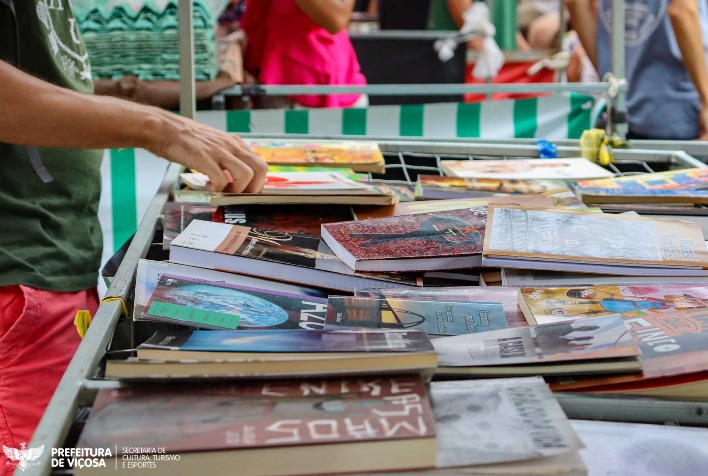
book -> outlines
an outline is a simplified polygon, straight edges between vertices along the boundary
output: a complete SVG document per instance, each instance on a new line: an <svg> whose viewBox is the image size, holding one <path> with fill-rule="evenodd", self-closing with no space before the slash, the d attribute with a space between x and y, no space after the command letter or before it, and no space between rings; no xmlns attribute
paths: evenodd
<svg viewBox="0 0 708 476"><path fill-rule="evenodd" d="M358 172L384 173L385 161L377 143L372 141L327 141L260 139L247 139L247 143L253 151L269 164L276 165L296 165L328 167L348 167Z"/></svg>
<svg viewBox="0 0 708 476"><path fill-rule="evenodd" d="M708 275L704 268L708 265L708 255L700 228L697 224L682 221L656 220L636 216L599 214L563 209L539 209L490 205L488 222L485 237L482 266L538 269L625 275Z"/></svg>
<svg viewBox="0 0 708 476"><path fill-rule="evenodd" d="M324 242L316 238L241 226L195 220L171 243L169 261L176 263L221 270L304 285L349 292L355 288L416 286L417 282L415 276L399 274L375 274L355 273L330 251Z"/></svg>
<svg viewBox="0 0 708 476"><path fill-rule="evenodd" d="M587 204L657 203L665 202L678 204L683 202L691 204L708 203L708 168L694 168L690 169L673 170L655 173L639 174L601 179L580 181L571 185L572 190Z"/></svg>
<svg viewBox="0 0 708 476"><path fill-rule="evenodd" d="M535 325L566 321L587 317L619 314L626 318L669 313L692 309L708 308L708 285L629 285L627 286L593 286L545 288L520 288L519 293L519 304L530 324Z"/></svg>
<svg viewBox="0 0 708 476"><path fill-rule="evenodd" d="M481 261L481 249L487 212L486 207L475 208L387 218L326 224L322 226L322 239L345 264L356 271L382 271L389 272L454 269L478 267Z"/></svg>
<svg viewBox="0 0 708 476"><path fill-rule="evenodd" d="M507 322L507 327L527 327L528 323L518 305L518 289L508 287L486 288L475 286L460 286L458 287L448 287L413 289L399 289L395 288L356 290L354 295L358 297L411 299L462 302L472 302L481 301L501 304Z"/></svg>
<svg viewBox="0 0 708 476"><path fill-rule="evenodd" d="M167 250L172 240L194 219L198 219L210 221L214 219L214 214L217 208L212 206L207 203L187 203L168 201L163 208L163 249Z"/></svg>
<svg viewBox="0 0 708 476"><path fill-rule="evenodd" d="M163 274L159 279L156 287L143 313L143 319L173 323L197 327L216 329L285 329L313 328L307 323L325 321L328 299L274 291L220 282L200 280L167 274Z"/></svg>
<svg viewBox="0 0 708 476"><path fill-rule="evenodd" d="M558 456L579 451L584 446L542 377L525 377L466 381L438 381L430 383L430 398L436 422L438 446L437 468L451 468L506 463Z"/></svg>
<svg viewBox="0 0 708 476"><path fill-rule="evenodd" d="M371 189L365 193L354 193L290 194L273 194L263 193L251 194L245 193L237 194L211 193L209 203L214 206L233 205L278 205L282 204L299 205L325 204L334 205L372 205L383 206L395 204L398 200L397 196L380 192L375 189Z"/></svg>
<svg viewBox="0 0 708 476"><path fill-rule="evenodd" d="M348 328L401 329L420 329L431 335L455 335L482 332L507 328L506 316L500 303L413 300L409 299L356 297L344 296L330 296L327 303L325 329Z"/></svg>
<svg viewBox="0 0 708 476"><path fill-rule="evenodd" d="M502 285L507 286L529 287L534 286L577 286L584 285L588 286L617 284L621 285L644 284L697 284L701 283L708 284L708 277L692 276L620 276L589 273L573 273L526 269L502 268Z"/></svg>
<svg viewBox="0 0 708 476"><path fill-rule="evenodd" d="M426 389L418 377L383 377L376 379L343 379L189 385L132 386L124 388L99 390L91 412L77 443L77 448L109 448L117 452L106 463L110 471L124 463L139 461L152 462L149 473L160 475L230 474L267 476L369 471L385 471L433 467L435 463L435 425ZM104 470L84 467L80 475Z"/></svg>
<svg viewBox="0 0 708 476"><path fill-rule="evenodd" d="M574 180L604 178L615 176L612 172L583 158L534 159L492 160L488 159L478 160L442 160L440 167L445 175L455 177L480 179L485 178L503 180L513 179L520 180Z"/></svg>
<svg viewBox="0 0 708 476"><path fill-rule="evenodd" d="M423 200L399 203L395 205L383 207L363 206L356 206L352 208L356 220L362 220L374 218L382 218L394 216L409 215L473 208L486 206L492 203L497 204L530 206L540 208L552 208L554 203L550 196L541 194L531 195L497 196L470 198L431 200Z"/></svg>
<svg viewBox="0 0 708 476"><path fill-rule="evenodd" d="M363 183L355 181L338 172L275 172L269 171L266 175L262 193L266 195L279 194L293 195L324 194L332 193L341 194L372 193L376 190ZM196 172L180 173L180 179L193 190L204 190L209 181L209 176Z"/></svg>
<svg viewBox="0 0 708 476"><path fill-rule="evenodd" d="M638 356L640 351L620 316L606 316L546 325L512 328L476 334L437 338L432 342L439 355L439 367L435 374L443 375L509 376L626 372L636 372L642 369Z"/></svg>
<svg viewBox="0 0 708 476"><path fill-rule="evenodd" d="M158 332L138 347L137 359L107 360L105 377L122 379L209 378L276 378L287 377L385 374L421 374L429 377L437 362L437 356L426 333L418 330L330 330L275 329L271 330L221 330L168 333Z"/></svg>
<svg viewBox="0 0 708 476"><path fill-rule="evenodd" d="M480 179L470 179L455 177L422 174L417 177L415 193L417 198L437 199L475 197L488 196L498 193L522 194L526 195L559 193L570 191L567 184L560 180L518 180Z"/></svg>
<svg viewBox="0 0 708 476"><path fill-rule="evenodd" d="M184 277L194 280L198 280L234 284L267 291L268 290L304 296L311 298L327 298L327 294L324 290L303 286L299 286L291 284L232 273L224 272L198 267L177 264L166 261L155 261L140 258L138 262L136 272L136 281L134 291L133 319L137 321L144 320L143 311L154 291L161 276L165 274ZM308 319L301 321L301 327L311 329L320 329L324 327L324 321L309 315L303 317Z"/></svg>

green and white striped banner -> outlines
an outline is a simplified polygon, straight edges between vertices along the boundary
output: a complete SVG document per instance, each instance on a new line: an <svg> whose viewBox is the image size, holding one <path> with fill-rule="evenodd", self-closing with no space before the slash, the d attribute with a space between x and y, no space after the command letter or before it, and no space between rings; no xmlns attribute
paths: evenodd
<svg viewBox="0 0 708 476"><path fill-rule="evenodd" d="M561 94L529 99L490 101L478 103L446 103L396 106L371 106L367 108L333 109L286 109L239 111L212 111L198 112L197 119L227 132L242 133L307 134L318 136L327 135L350 135L396 137L513 139L513 138L574 139L579 138L582 132L592 126L594 98L590 96L571 94Z"/></svg>

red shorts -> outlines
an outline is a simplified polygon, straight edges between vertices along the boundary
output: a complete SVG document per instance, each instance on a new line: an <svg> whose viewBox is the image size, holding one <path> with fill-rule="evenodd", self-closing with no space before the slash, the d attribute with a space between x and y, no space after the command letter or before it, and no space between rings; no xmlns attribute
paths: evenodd
<svg viewBox="0 0 708 476"><path fill-rule="evenodd" d="M10 448L20 448L20 443L29 443L44 411L80 342L80 338L73 322L77 310L86 309L93 315L98 307L98 295L95 289L69 293L50 292L19 285L0 287L0 443ZM4 453L0 453L0 475L11 474L16 466L6 465L7 459ZM46 454L52 449L45 449Z"/></svg>

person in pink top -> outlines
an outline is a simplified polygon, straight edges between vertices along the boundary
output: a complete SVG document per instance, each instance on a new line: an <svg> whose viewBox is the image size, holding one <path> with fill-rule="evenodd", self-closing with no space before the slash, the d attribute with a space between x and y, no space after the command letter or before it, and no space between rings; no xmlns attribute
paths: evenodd
<svg viewBox="0 0 708 476"><path fill-rule="evenodd" d="M366 80L361 70L346 29L355 0L249 0L242 24L248 38L244 61L246 71L253 75L260 83L268 85L366 85ZM365 106L364 96L356 94L340 94L336 95L306 95L289 97L297 104L307 107L340 107Z"/></svg>

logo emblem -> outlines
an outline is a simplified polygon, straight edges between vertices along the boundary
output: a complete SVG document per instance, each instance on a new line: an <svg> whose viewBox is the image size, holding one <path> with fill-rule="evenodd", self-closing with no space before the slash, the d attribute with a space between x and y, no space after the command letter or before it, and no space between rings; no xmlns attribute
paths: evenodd
<svg viewBox="0 0 708 476"><path fill-rule="evenodd" d="M37 460L40 458L44 450L44 445L37 448L26 448L26 443L22 442L19 449L15 448L11 448L3 445L3 451L9 461L5 462L7 466L15 466L23 471L31 466L36 466L40 464Z"/></svg>

